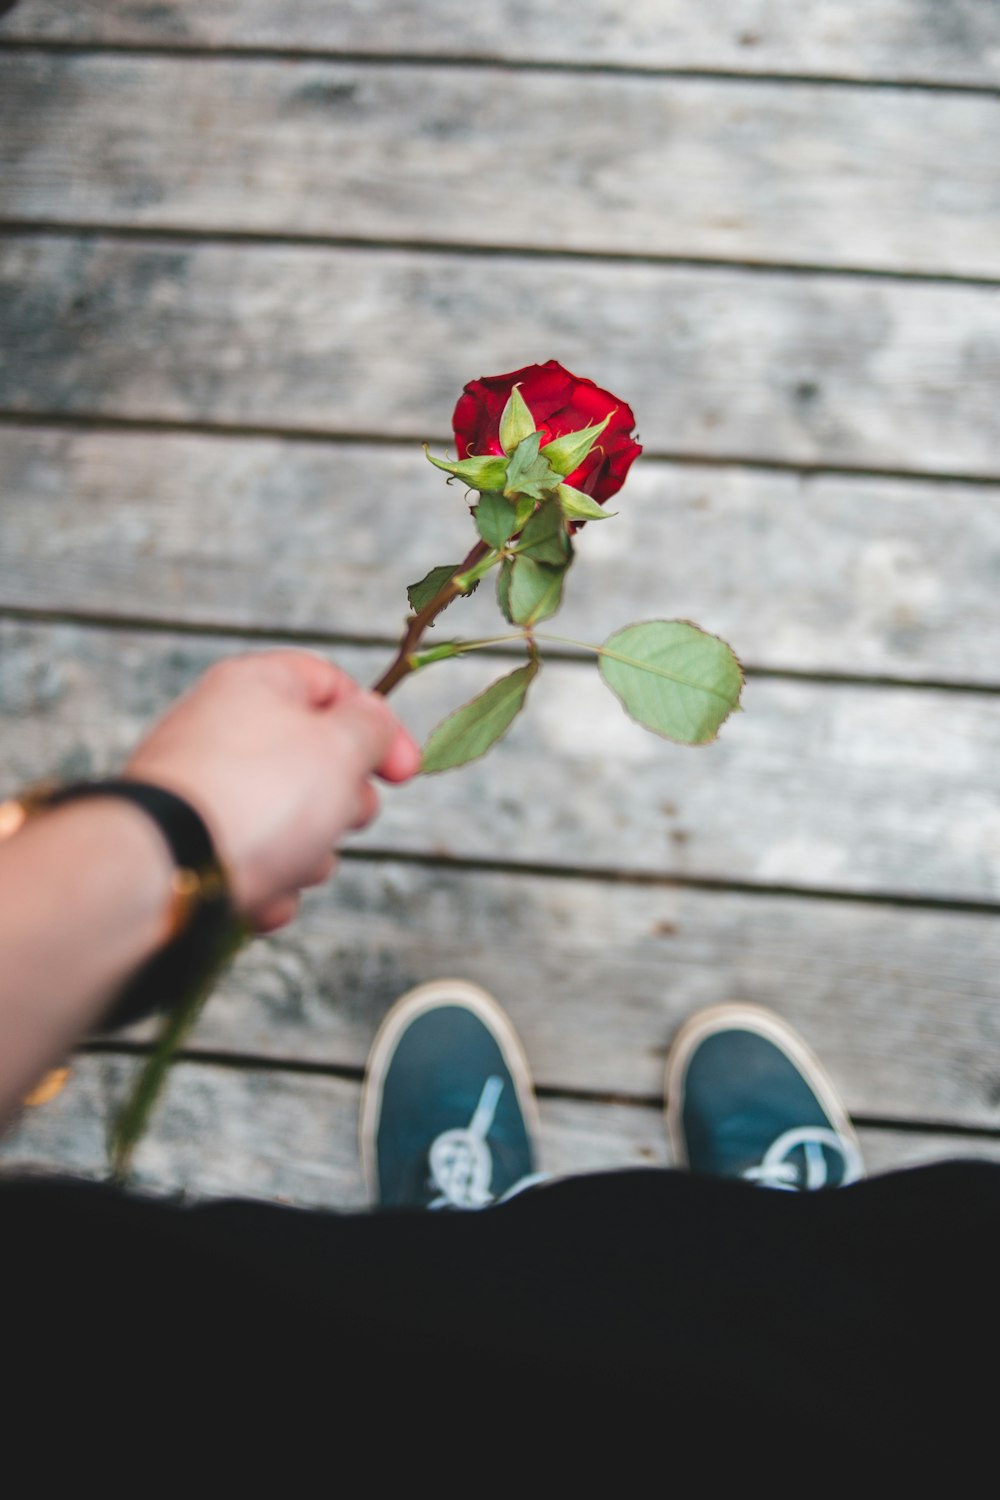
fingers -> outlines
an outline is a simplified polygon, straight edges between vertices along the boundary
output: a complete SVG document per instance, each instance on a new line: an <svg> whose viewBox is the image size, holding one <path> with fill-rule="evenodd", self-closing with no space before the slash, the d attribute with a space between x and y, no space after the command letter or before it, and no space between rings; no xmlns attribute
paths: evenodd
<svg viewBox="0 0 1000 1500"><path fill-rule="evenodd" d="M377 791L370 781L366 781L361 784L358 794L355 813L350 824L351 829L360 830L367 826L374 818L378 812L380 799Z"/></svg>
<svg viewBox="0 0 1000 1500"><path fill-rule="evenodd" d="M174 726L155 730L146 757L151 778L173 786L202 808L232 875L234 896L260 932L274 931L294 918L298 891L328 879L336 865L332 851L348 830L364 828L377 815L379 799L372 777L404 782L419 769L420 751L383 698L364 690L340 667L309 651L284 649L228 658L211 668L186 702L174 708Z"/></svg>
<svg viewBox="0 0 1000 1500"><path fill-rule="evenodd" d="M399 724L396 735L376 771L384 780L394 783L402 783L416 775L420 768L421 760L421 749L403 726Z"/></svg>
<svg viewBox="0 0 1000 1500"><path fill-rule="evenodd" d="M388 780L403 781L414 775L419 766L420 750L383 699L373 694L360 692L339 702L330 718L331 731L342 752L351 756L357 773L364 777L376 773Z"/></svg>
<svg viewBox="0 0 1000 1500"><path fill-rule="evenodd" d="M339 859L333 851L322 857L311 869L301 876L298 882L299 891L285 893L264 903L253 915L253 928L258 935L265 935L289 924L299 912L301 889L323 885L338 868Z"/></svg>
<svg viewBox="0 0 1000 1500"><path fill-rule="evenodd" d="M366 774L373 772L392 782L403 782L415 775L420 765L420 749L381 696L363 691L357 682L339 667L320 656L308 651L287 649L260 653L258 660L273 669L280 670L303 695L310 708L357 708L357 719L352 715L348 728L359 742L367 763ZM365 722L370 732L366 733L361 727Z"/></svg>
<svg viewBox="0 0 1000 1500"><path fill-rule="evenodd" d="M293 690L301 694L304 701L312 708L325 708L362 691L358 684L342 669L322 656L306 650L278 649L273 651L258 653L257 663L269 671L281 674Z"/></svg>
<svg viewBox="0 0 1000 1500"><path fill-rule="evenodd" d="M335 872L339 865L339 859L335 851L331 851L320 858L310 869L300 876L299 883L301 888L323 885Z"/></svg>
<svg viewBox="0 0 1000 1500"><path fill-rule="evenodd" d="M253 921L255 931L260 935L265 935L289 924L297 914L300 898L296 895L285 895L268 902L254 913Z"/></svg>
<svg viewBox="0 0 1000 1500"><path fill-rule="evenodd" d="M381 741L382 752L377 762L372 766L372 770L386 781L397 783L404 782L416 774L420 766L421 752L419 747L381 696L374 694L364 694L359 701L369 706L380 716L387 731L387 737ZM359 705L352 703L348 707L355 709Z"/></svg>

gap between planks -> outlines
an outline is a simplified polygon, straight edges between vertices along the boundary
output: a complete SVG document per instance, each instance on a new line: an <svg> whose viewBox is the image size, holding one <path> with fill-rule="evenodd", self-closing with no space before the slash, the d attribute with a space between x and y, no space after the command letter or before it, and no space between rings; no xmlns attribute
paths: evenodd
<svg viewBox="0 0 1000 1500"><path fill-rule="evenodd" d="M131 1189L197 1199L230 1196L270 1199L344 1211L364 1209L368 1204L357 1144L357 1115L360 1086L354 1081L240 1073L181 1061L169 1078L166 1097L137 1153ZM67 1088L50 1105L24 1115L0 1147L0 1171L9 1176L52 1172L101 1179L108 1175L103 1131L134 1065L127 1058L81 1058ZM540 1165L554 1176L671 1166L661 1109L540 1098ZM857 1120L864 1158L871 1176L948 1159L998 1159L997 1141L985 1135L872 1127Z"/></svg>
<svg viewBox="0 0 1000 1500"><path fill-rule="evenodd" d="M170 227L182 232L293 236L305 243L469 245L626 258L625 264L795 265L813 268L998 279L1000 263L986 208L995 175L984 143L996 133L997 100L938 99L933 146L915 155L911 143L925 133L926 100L885 96L874 111L868 99L789 85L767 89L730 83L592 79L586 91L569 81L511 73L503 86L472 71L331 65L271 66L214 59L194 71L163 59L39 58L5 62L3 156L9 178L8 213L22 221ZM540 138L572 145L547 154L527 180L515 166ZM655 209L665 181L673 184L669 215ZM165 138L158 122L170 117L177 123ZM399 162L398 141L408 141L405 163ZM611 136L602 120L620 121Z"/></svg>
<svg viewBox="0 0 1000 1500"><path fill-rule="evenodd" d="M581 263L574 277L557 276L551 263L508 260L489 279L464 255L431 256L396 250L379 255L311 248L172 246L98 237L84 241L41 236L7 240L0 265L11 299L9 341L22 355L7 372L0 398L7 410L62 410L240 426L358 432L372 426L371 391L380 391L380 426L398 436L435 429L469 375L453 338L457 320L482 323L481 367L510 370L531 349L557 356L570 369L586 368L605 388L644 390L641 430L651 453L670 448L789 463L981 477L996 471L996 401L988 364L1000 327L1000 305L983 289L789 278L759 283L750 298L747 273Z"/></svg>
<svg viewBox="0 0 1000 1500"><path fill-rule="evenodd" d="M93 410L60 411L43 409L29 410L0 406L0 428L58 428L82 431L189 435L217 439L238 438L250 441L285 441L315 446L370 445L394 449L419 447L426 441L430 447L449 447L453 442L452 434L405 434L363 430L294 426L281 423L237 422L116 414ZM745 469L763 473L787 474L805 478L841 477L897 480L934 486L943 483L995 490L1000 482L995 474L963 471L912 469L860 464L837 464L824 460L764 458L748 454L710 453L645 445L642 454L648 460L701 468L726 470Z"/></svg>
<svg viewBox="0 0 1000 1500"><path fill-rule="evenodd" d="M599 870L614 878L622 867L670 885L678 877L708 889L816 890L942 909L995 913L998 894L992 817L982 811L996 804L991 751L998 730L991 699L949 693L946 713L923 691L759 681L752 715L740 716L712 752L717 784L711 791L691 753L669 755L614 709L599 678L563 662L550 664L549 695L497 752L498 761L471 767L455 785L430 778L417 800L387 793L381 839L361 838L357 847L449 861L494 860L497 849L509 846L519 867ZM150 635L9 622L3 629L6 775L14 785L44 771L65 775L116 762L150 720L212 662L239 649L238 638L222 643L188 635ZM449 675L418 674L407 695L407 716L417 737L496 674L494 665L469 658L453 663ZM361 681L370 681L384 662L383 653L357 647L343 654L343 665ZM788 824L789 797L798 813Z"/></svg>
<svg viewBox="0 0 1000 1500"><path fill-rule="evenodd" d="M920 76L896 79L845 74L664 65L498 57L480 53L397 53L318 48L194 43L82 41L9 36L0 31L0 52L31 52L77 56L145 56L190 61L289 62L343 64L354 66L431 68L435 67L501 73L536 73L571 76L728 82L766 85L804 85L838 89L892 92L971 95L994 98L1000 96L1000 85L936 79Z"/></svg>
<svg viewBox="0 0 1000 1500"><path fill-rule="evenodd" d="M90 629L144 633L153 636L171 634L264 641L313 647L396 649L399 637L331 631L308 627L298 628L225 623L189 618L184 620L96 610L36 607L0 602L0 620L21 621L33 624L70 625ZM983 696L1000 696L1000 684L978 683L922 676L918 679L883 674L768 667L742 658L739 662L746 678L769 680L907 690L913 689ZM592 658L581 651L547 645L544 659L554 662L592 664ZM477 648L477 656L508 661L519 656L516 648L501 645Z"/></svg>
<svg viewBox="0 0 1000 1500"><path fill-rule="evenodd" d="M237 1072L328 1078L361 1085L365 1075L365 1068L295 1058L202 1048L183 1048L175 1054L175 1062L204 1067L216 1067ZM912 1134L1000 1141L1000 1126L993 1127L869 1114L854 1113L851 1120L857 1127ZM656 1094L644 1095L537 1084L534 1091L539 1099L606 1106L660 1110L664 1100ZM149 1043L94 1039L83 1043L78 1050L80 1055L128 1059L147 1059L153 1050Z"/></svg>
<svg viewBox="0 0 1000 1500"><path fill-rule="evenodd" d="M817 262L645 252L616 249L591 249L562 246L498 245L408 237L392 238L271 230L208 228L147 223L130 225L107 222L0 216L0 236L41 236L76 239L91 237L189 245L226 245L363 251L371 253L404 251L429 255L461 255L469 258L661 267L723 273L736 271L763 277L829 278L838 280L994 289L1000 285L1000 277L938 270L909 270L863 266L840 266Z"/></svg>

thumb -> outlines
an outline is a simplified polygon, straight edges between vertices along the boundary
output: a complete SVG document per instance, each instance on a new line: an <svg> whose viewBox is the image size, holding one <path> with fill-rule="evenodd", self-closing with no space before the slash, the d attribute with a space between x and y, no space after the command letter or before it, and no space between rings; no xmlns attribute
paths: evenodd
<svg viewBox="0 0 1000 1500"><path fill-rule="evenodd" d="M399 741L413 743L383 698L371 693L355 693L337 702L329 711L330 727L342 750L352 757L354 773L365 776L378 772L398 758L406 759L397 746ZM418 760L419 752L413 747Z"/></svg>

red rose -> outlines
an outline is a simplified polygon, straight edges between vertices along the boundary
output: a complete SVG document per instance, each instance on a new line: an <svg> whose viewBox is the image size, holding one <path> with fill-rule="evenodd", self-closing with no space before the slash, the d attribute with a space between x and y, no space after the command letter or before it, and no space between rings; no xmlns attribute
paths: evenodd
<svg viewBox="0 0 1000 1500"><path fill-rule="evenodd" d="M500 420L513 388L517 385L545 442L611 418L596 446L580 466L565 477L565 483L589 495L597 503L601 505L621 489L631 464L643 449L630 435L636 422L630 407L587 379L573 375L553 360L505 374L469 382L454 411L453 424L459 458L503 453L499 435Z"/></svg>

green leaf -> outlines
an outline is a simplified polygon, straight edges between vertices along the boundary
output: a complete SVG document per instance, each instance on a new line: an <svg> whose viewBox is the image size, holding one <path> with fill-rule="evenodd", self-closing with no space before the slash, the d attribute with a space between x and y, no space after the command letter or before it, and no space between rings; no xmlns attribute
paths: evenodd
<svg viewBox="0 0 1000 1500"><path fill-rule="evenodd" d="M500 420L499 433L501 445L507 455L511 454L521 441L532 434L537 429L534 419L520 392L519 386L514 386Z"/></svg>
<svg viewBox="0 0 1000 1500"><path fill-rule="evenodd" d="M519 555L513 560L509 588L509 617L513 623L529 627L533 626L555 614L560 606L566 570L565 566L555 567L535 562L531 558Z"/></svg>
<svg viewBox="0 0 1000 1500"><path fill-rule="evenodd" d="M504 559L500 566L497 579L497 600L502 613L509 623L515 623L511 614L510 595L510 587L513 565L509 559Z"/></svg>
<svg viewBox="0 0 1000 1500"><path fill-rule="evenodd" d="M433 568L424 578L407 587L407 596L413 614L418 614L437 594L459 569L460 563Z"/></svg>
<svg viewBox="0 0 1000 1500"><path fill-rule="evenodd" d="M503 490L506 484L508 459L502 456L489 455L472 457L454 462L440 460L432 456L425 445L425 455L432 464L452 476L460 479L469 487L480 491Z"/></svg>
<svg viewBox="0 0 1000 1500"><path fill-rule="evenodd" d="M574 471L589 455L608 424L613 413L609 414L601 423L563 435L551 441L541 449L541 454L558 473L564 476Z"/></svg>
<svg viewBox="0 0 1000 1500"><path fill-rule="evenodd" d="M421 768L425 774L437 773L481 757L502 737L522 707L528 687L538 670L538 663L534 660L495 682L481 694L443 720L432 732L423 750Z"/></svg>
<svg viewBox="0 0 1000 1500"><path fill-rule="evenodd" d="M418 614L459 570L460 563L433 568L423 579L407 587L407 596L413 613ZM478 584L478 579L467 592L466 596L474 591Z"/></svg>
<svg viewBox="0 0 1000 1500"><path fill-rule="evenodd" d="M569 485L564 484L559 486L557 496L564 515L571 519L605 519L617 514L617 512L609 512L594 501L591 497Z"/></svg>
<svg viewBox="0 0 1000 1500"><path fill-rule="evenodd" d="M515 508L502 494L494 491L487 491L482 496L473 513L480 537L492 548L501 548L515 531L517 524Z"/></svg>
<svg viewBox="0 0 1000 1500"><path fill-rule="evenodd" d="M529 555L534 561L559 566L567 566L572 548L560 505L555 499L541 505L533 514L524 526L519 538L518 555Z"/></svg>
<svg viewBox="0 0 1000 1500"><path fill-rule="evenodd" d="M685 621L657 620L629 625L610 636L601 649L599 666L602 677L619 698L629 715L646 727L670 739L688 744L704 744L714 739L722 723L738 706L744 678L738 661L728 644Z"/></svg>
<svg viewBox="0 0 1000 1500"><path fill-rule="evenodd" d="M561 478L539 454L540 433L534 432L520 442L507 463L506 481L491 487L501 489L507 497L530 496L535 499L542 499L554 492Z"/></svg>

